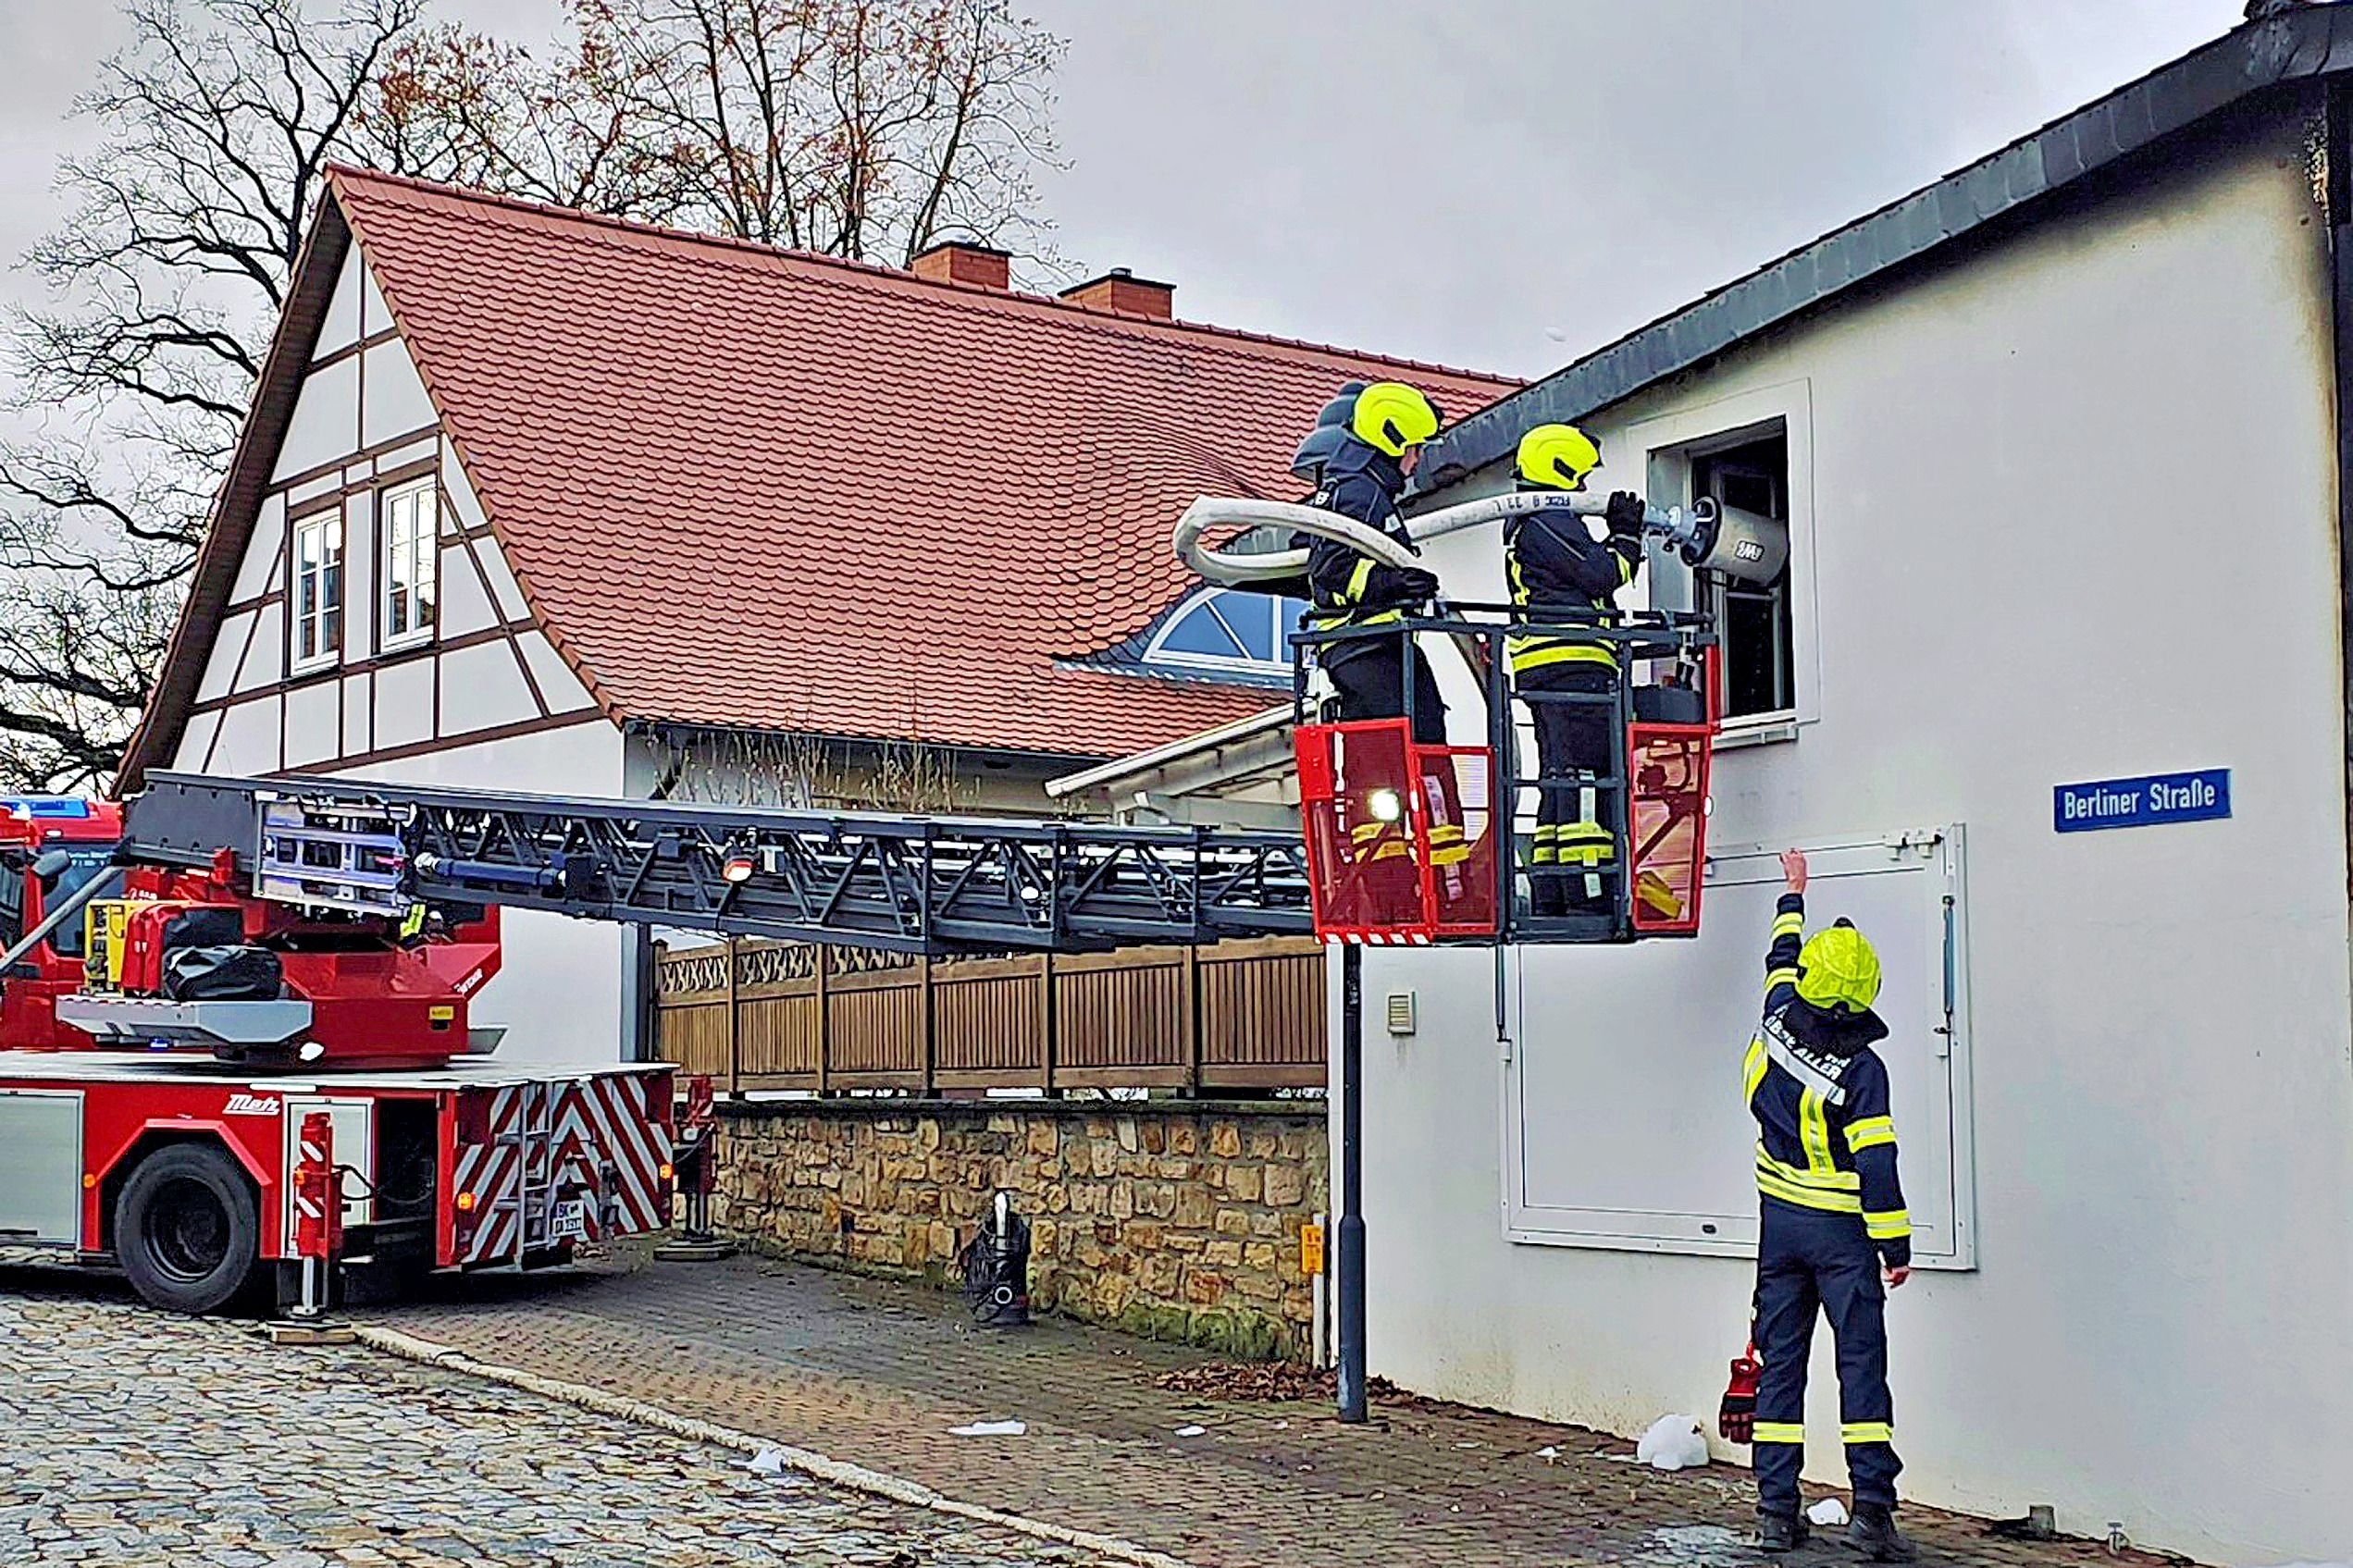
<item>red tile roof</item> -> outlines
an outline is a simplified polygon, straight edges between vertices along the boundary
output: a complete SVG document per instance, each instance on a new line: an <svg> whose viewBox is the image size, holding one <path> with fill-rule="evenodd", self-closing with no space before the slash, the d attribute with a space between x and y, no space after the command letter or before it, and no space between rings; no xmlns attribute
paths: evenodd
<svg viewBox="0 0 2353 1568"><path fill-rule="evenodd" d="M1458 415L1514 389L1509 381L1200 326L1164 322L766 247L640 226L371 173L332 172L331 201L363 250L537 617L614 719L734 726L1086 755L1117 755L1263 708L1265 692L1055 668L1055 661L1119 646L1195 584L1167 548L1174 517L1200 493L1294 494L1287 459L1319 404L1346 377L1409 378Z"/></svg>

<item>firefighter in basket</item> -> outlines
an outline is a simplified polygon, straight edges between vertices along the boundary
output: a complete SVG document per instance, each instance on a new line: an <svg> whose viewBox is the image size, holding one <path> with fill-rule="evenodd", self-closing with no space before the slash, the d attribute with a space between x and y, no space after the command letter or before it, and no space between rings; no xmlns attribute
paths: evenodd
<svg viewBox="0 0 2353 1568"><path fill-rule="evenodd" d="M1309 504L1379 529L1412 549L1397 504L1423 443L1437 433L1443 414L1425 394L1400 382L1345 385L1323 411L1294 461L1294 472L1319 481ZM1446 712L1433 675L1409 633L1353 636L1316 645L1317 661L1333 690L1338 722L1411 717L1412 738L1417 746L1443 746ZM1313 632L1354 631L1396 624L1427 610L1439 590L1438 579L1427 570L1385 565L1336 540L1307 535L1309 608L1305 623ZM1368 796L1368 819L1351 826L1353 857L1361 863L1394 859L1409 870L1405 803L1397 789L1376 789ZM1430 793L1431 863L1457 878L1469 853L1454 779L1442 768ZM1409 884L1397 890L1399 899L1412 895Z"/></svg>
<svg viewBox="0 0 2353 1568"><path fill-rule="evenodd" d="M1512 685L1532 711L1540 784L1530 865L1530 912L1537 917L1611 913L1625 793L1621 785L1608 801L1591 779L1615 773L1620 654L1611 639L1548 629L1506 639ZM1615 611L1615 594L1631 582L1642 555L1643 502L1622 490L1608 497L1605 539L1594 539L1586 520L1564 507L1520 513L1505 521L1505 533L1508 584L1517 620L1558 627L1600 623ZM1527 431L1517 450L1517 486L1522 491L1578 493L1603 456L1598 442L1572 425L1548 423Z"/></svg>

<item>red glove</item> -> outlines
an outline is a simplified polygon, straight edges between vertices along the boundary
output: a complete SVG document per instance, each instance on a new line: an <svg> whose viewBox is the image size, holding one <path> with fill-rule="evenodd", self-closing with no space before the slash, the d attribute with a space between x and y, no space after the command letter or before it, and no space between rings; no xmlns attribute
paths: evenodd
<svg viewBox="0 0 2353 1568"><path fill-rule="evenodd" d="M1742 1356L1730 1362L1730 1377L1719 1408L1718 1432L1728 1442L1746 1444L1752 1440L1756 1398L1762 1365L1752 1343Z"/></svg>

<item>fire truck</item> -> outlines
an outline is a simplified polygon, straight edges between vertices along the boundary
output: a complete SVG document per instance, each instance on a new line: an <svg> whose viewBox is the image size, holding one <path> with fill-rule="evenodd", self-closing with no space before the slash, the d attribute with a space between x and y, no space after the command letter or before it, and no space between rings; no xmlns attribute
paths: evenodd
<svg viewBox="0 0 2353 1568"><path fill-rule="evenodd" d="M342 1262L408 1269L527 1270L568 1262L579 1247L663 1228L671 1211L675 1117L673 1069L665 1064L506 1065L494 1053L502 1030L475 1017L474 998L499 969L502 907L700 931L934 953L1093 947L1309 928L1300 841L1284 834L790 811L412 788L316 777L256 781L161 773L127 804L33 796L0 802L0 1240L118 1263L144 1300L167 1309L204 1313L292 1290L303 1204L298 1143L307 1118L327 1116L341 1196Z"/></svg>

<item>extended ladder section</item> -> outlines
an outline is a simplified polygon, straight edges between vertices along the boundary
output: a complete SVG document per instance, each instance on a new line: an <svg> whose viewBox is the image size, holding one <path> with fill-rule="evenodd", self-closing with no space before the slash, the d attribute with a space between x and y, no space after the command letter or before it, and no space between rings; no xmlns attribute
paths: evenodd
<svg viewBox="0 0 2353 1568"><path fill-rule="evenodd" d="M233 848L256 896L286 903L404 918L416 905L490 905L729 933L915 952L1098 948L1136 942L1193 943L1312 930L1306 856L1294 834L1202 827L1149 827L575 798L302 777L258 781L159 772L126 810L121 858L137 863L206 869L221 847Z"/></svg>

